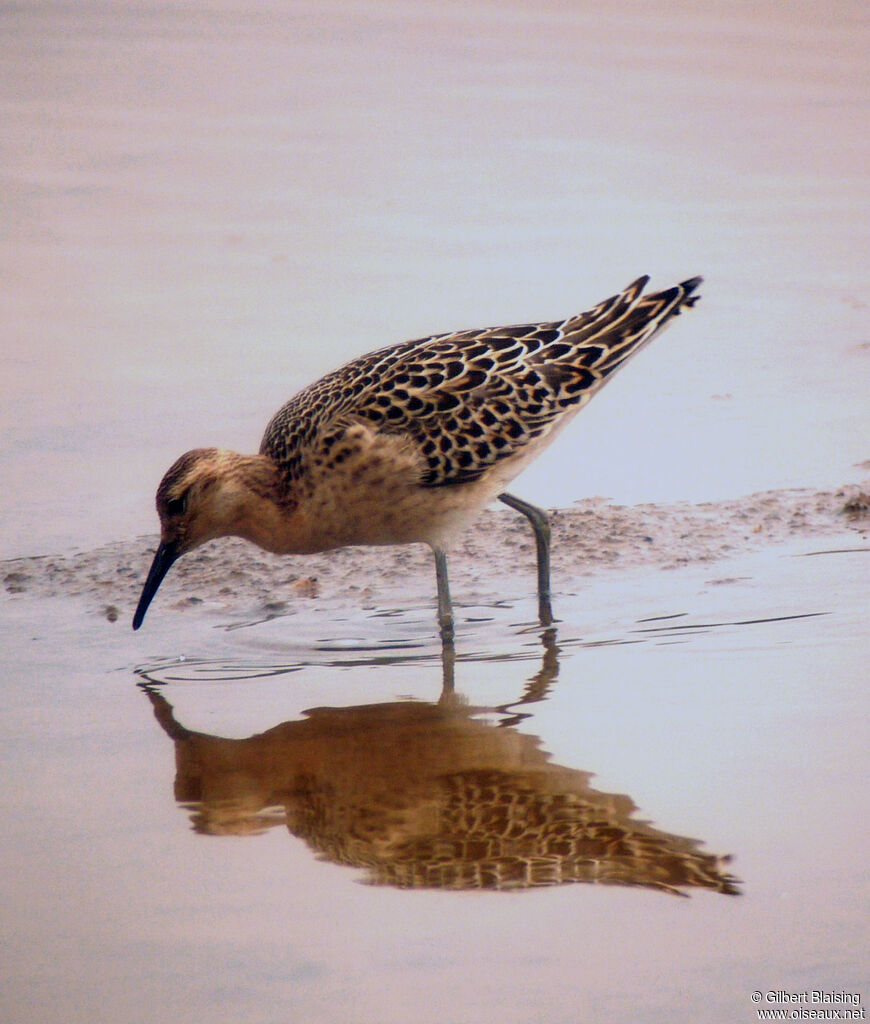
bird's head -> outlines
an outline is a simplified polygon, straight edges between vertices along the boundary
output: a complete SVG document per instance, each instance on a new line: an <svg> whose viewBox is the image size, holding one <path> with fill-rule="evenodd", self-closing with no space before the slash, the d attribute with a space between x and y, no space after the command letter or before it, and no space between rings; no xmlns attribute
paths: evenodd
<svg viewBox="0 0 870 1024"><path fill-rule="evenodd" d="M169 569L180 556L217 537L239 533L249 486L244 473L246 457L222 449L206 448L189 451L181 456L164 475L156 494L156 505L161 527L160 542L144 585L133 620L133 628L138 629L152 600Z"/></svg>

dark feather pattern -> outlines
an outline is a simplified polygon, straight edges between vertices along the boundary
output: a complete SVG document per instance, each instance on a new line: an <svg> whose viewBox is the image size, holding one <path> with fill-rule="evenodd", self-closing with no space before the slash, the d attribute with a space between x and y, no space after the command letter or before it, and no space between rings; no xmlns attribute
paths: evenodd
<svg viewBox="0 0 870 1024"><path fill-rule="evenodd" d="M354 360L301 391L275 414L266 430L260 450L280 464L288 489L305 475L309 459L327 456L351 425L364 423L380 432L407 437L420 454L422 487L439 487L473 482L499 461L517 455L583 406L619 367L640 350L675 315L694 304L701 278L693 278L659 293L641 296L649 278L643 276L621 292L586 312L562 321L462 331L410 341L384 348Z"/></svg>

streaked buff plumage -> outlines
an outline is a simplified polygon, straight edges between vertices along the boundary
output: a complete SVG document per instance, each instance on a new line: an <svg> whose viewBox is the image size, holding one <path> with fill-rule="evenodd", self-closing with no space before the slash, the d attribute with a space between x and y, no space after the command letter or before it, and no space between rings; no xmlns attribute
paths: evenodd
<svg viewBox="0 0 870 1024"><path fill-rule="evenodd" d="M453 636L444 549L468 520L497 495L530 518L538 540L541 617L549 615L546 518L541 511L501 492L629 358L641 350L670 319L696 302L697 277L658 293L642 296L646 276L587 312L558 322L455 332L394 345L356 359L304 389L279 410L268 425L258 455L247 456L219 449L199 449L185 454L168 470L156 494L162 530L161 543L133 623L138 628L152 595L175 558L215 536L239 535L277 553L306 553L355 544L428 543L436 553L442 636Z"/></svg>

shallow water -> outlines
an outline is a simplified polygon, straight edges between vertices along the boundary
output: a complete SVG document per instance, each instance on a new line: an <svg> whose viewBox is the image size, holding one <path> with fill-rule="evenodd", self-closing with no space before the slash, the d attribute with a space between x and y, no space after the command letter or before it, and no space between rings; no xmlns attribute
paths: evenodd
<svg viewBox="0 0 870 1024"><path fill-rule="evenodd" d="M1 776L0 1020L14 1022L494 1023L755 1021L751 991L859 990L867 976L866 719L869 584L866 528L843 534L841 486L866 478L870 424L866 262L870 135L857 129L865 113L869 10L864 2L661 3L281 3L23 2L1 6L0 477ZM530 540L484 516L453 564L460 630L449 698L434 632L430 571L419 552L337 552L326 560L273 562L224 544L180 562L135 636L128 623L154 542L153 488L177 453L207 443L254 450L270 414L298 388L357 353L432 331L567 316L649 272L656 286L704 273L703 301L616 379L517 484L518 492L548 507L603 493L640 509L584 504L554 521L557 635L541 639L529 594ZM828 488L822 500L795 498L781 488Z"/></svg>
<svg viewBox="0 0 870 1024"><path fill-rule="evenodd" d="M326 616L313 604L260 623L215 612L160 616L135 635L69 600L5 599L3 632L12 639L2 690L4 915L4 1019L36 1021L403 1021L754 1020L752 990L860 990L866 976L866 685L866 610L870 601L869 550L850 536L839 543L786 547L668 573L618 571L557 596L558 628L550 637L533 625L533 602L461 606L453 693L443 694L444 670L434 641L431 601Z"/></svg>
<svg viewBox="0 0 870 1024"><path fill-rule="evenodd" d="M153 531L153 491L162 473L181 451L208 444L255 451L268 419L296 390L352 356L392 342L458 328L558 318L589 307L645 272L657 286L704 274L703 300L608 386L517 484L518 492L547 507L602 493L623 502L721 499L768 488L840 485L868 457L870 372L866 273L870 136L859 129L866 111L866 60L870 18L865 2L692 3L526 4L262 3L161 4L85 1L6 4L0 12L2 151L0 472L4 485L0 557L43 554Z"/></svg>

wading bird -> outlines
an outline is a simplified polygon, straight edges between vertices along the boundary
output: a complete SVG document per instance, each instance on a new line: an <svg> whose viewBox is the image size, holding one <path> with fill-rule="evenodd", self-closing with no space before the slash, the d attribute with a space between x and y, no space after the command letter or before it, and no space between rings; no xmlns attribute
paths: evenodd
<svg viewBox="0 0 870 1024"><path fill-rule="evenodd" d="M234 534L278 554L305 554L354 545L429 544L435 557L440 634L445 643L452 642L454 628L446 556L450 541L495 497L529 518L537 542L539 614L544 625L552 623L549 575L549 526L546 512L506 492L504 487L543 450L621 365L648 343L672 318L695 303L699 276L660 292L644 295L645 276L588 311L561 321L456 332L398 344L358 358L302 390L277 412L267 427L258 455L244 455L218 448L195 449L181 456L166 473L155 494L162 535L132 622L137 630L164 576L177 558L213 538Z"/></svg>

